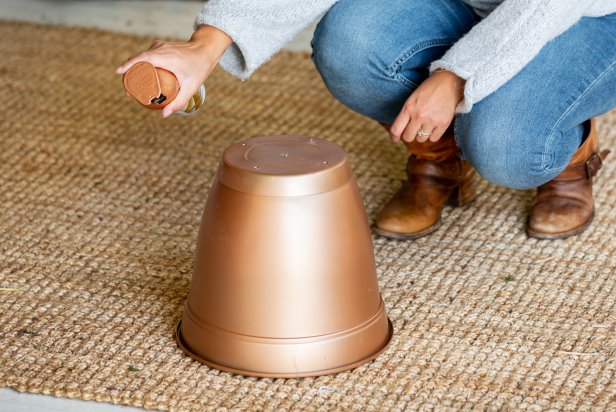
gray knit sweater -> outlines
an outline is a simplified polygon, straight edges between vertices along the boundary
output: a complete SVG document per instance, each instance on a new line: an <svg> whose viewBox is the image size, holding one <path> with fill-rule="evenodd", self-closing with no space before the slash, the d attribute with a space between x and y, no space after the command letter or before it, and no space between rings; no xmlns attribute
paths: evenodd
<svg viewBox="0 0 616 412"><path fill-rule="evenodd" d="M464 98L455 110L459 113L469 112L474 104L492 93L509 80L537 55L543 46L573 25L583 16L598 17L616 12L616 0L463 0L479 15L485 18L453 45L442 58L430 64L430 73L438 68L445 68L466 80ZM232 37L234 43L223 56L220 63L226 71L243 79L248 77L300 31L330 8L337 0L208 0L196 20L196 25L206 24L219 28Z"/></svg>

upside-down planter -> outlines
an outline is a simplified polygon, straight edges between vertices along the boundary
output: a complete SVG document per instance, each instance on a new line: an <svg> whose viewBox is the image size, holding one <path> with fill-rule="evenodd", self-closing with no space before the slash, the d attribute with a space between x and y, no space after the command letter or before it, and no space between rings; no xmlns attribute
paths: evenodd
<svg viewBox="0 0 616 412"><path fill-rule="evenodd" d="M298 377L328 374L354 368L377 357L387 346L393 334L377 284L372 238L362 201L344 150L334 143L315 138L296 136L267 136L254 138L234 144L225 151L207 201L199 233L190 293L176 335L179 346L193 358L209 366L234 373L263 377Z"/></svg>

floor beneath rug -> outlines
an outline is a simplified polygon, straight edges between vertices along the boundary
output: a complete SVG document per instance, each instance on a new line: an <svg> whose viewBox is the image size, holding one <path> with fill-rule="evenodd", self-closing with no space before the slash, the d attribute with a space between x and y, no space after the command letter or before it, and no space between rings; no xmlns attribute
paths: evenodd
<svg viewBox="0 0 616 412"><path fill-rule="evenodd" d="M25 393L21 393L9 388L0 388L0 411L9 412L81 412L85 411L92 412L139 412L144 409L109 404L98 402L59 398L44 395Z"/></svg>
<svg viewBox="0 0 616 412"><path fill-rule="evenodd" d="M118 0L110 2L109 0L69 1L37 0L0 0L0 19L4 19L73 26L91 27L123 33L157 37L188 38L192 32L192 25L196 15L203 5L203 0ZM310 51L310 42L315 24L313 24L285 46L285 49L295 51ZM164 25L160 24L164 20Z"/></svg>

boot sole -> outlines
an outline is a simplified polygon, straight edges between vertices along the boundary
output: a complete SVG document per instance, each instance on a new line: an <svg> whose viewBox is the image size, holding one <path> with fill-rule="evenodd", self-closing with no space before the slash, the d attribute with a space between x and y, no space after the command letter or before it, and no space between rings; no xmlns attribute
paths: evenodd
<svg viewBox="0 0 616 412"><path fill-rule="evenodd" d="M414 240L428 235L436 231L441 225L441 221L440 220L431 226L421 231L412 233L400 233L392 232L381 229L374 225L372 227L373 231L378 235L388 238L398 240Z"/></svg>
<svg viewBox="0 0 616 412"><path fill-rule="evenodd" d="M527 236L538 239L545 240L551 240L564 239L583 232L590 226L594 218L595 214L594 209L591 216L585 223L578 227L568 231L559 233L547 233L543 232L535 231L531 229L527 226L526 231Z"/></svg>

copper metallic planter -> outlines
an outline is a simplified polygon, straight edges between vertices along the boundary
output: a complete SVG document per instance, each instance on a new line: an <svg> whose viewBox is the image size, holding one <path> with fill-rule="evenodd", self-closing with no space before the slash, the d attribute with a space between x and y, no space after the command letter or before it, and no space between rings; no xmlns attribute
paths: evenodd
<svg viewBox="0 0 616 412"><path fill-rule="evenodd" d="M179 346L190 356L211 367L239 374L263 377L298 377L328 374L353 368L373 359L383 351L391 339L393 328L388 320L377 283L371 235L363 204L349 165L346 153L336 144L319 139L299 136L269 136L253 138L233 145L225 151L206 205L199 233L191 290L176 335Z"/></svg>

